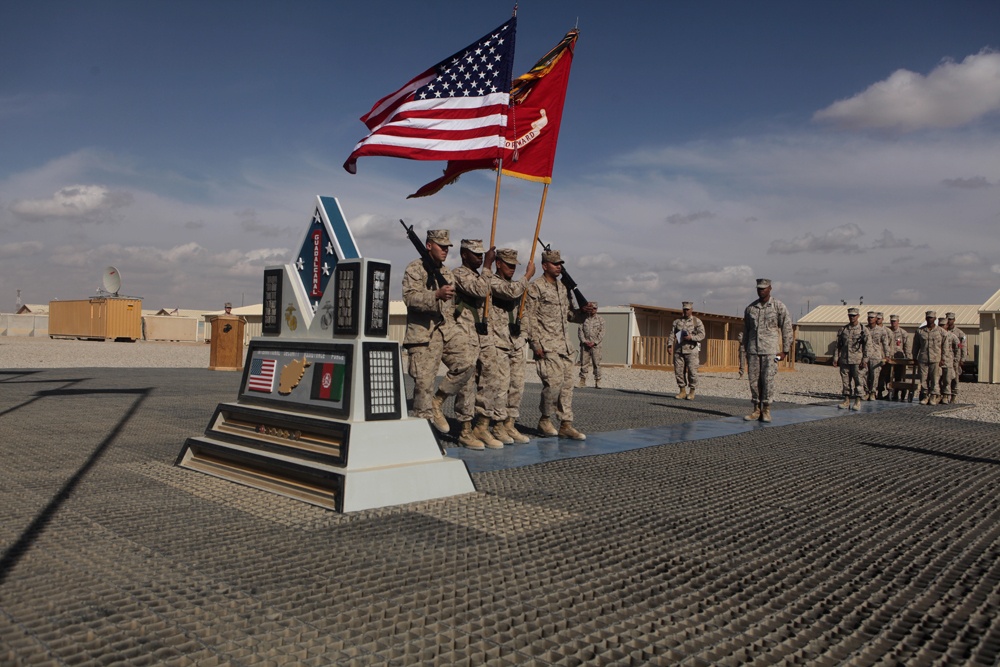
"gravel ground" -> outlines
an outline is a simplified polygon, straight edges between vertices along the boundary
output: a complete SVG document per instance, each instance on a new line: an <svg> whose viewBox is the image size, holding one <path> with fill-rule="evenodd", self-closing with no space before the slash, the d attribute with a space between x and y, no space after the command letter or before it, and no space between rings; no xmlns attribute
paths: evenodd
<svg viewBox="0 0 1000 667"><path fill-rule="evenodd" d="M27 337L0 337L0 369L29 368L64 368L68 367L205 368L209 365L210 347L203 343L121 342L68 340ZM840 399L840 372L831 366L799 364L794 372L781 372L778 379L779 401L805 404ZM954 408L938 412L939 416L967 419L1000 424L1000 385L961 383L959 403ZM610 367L603 369L602 388L676 394L676 385L672 372ZM736 373L700 373L698 395L749 399L749 389L746 379L739 379ZM540 382L530 366L526 374L527 382Z"/></svg>

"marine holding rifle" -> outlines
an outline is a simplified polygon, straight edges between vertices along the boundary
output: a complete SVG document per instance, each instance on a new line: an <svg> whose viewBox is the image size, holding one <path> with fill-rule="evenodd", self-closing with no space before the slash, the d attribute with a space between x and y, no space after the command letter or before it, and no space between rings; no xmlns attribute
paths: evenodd
<svg viewBox="0 0 1000 667"><path fill-rule="evenodd" d="M488 316L492 344L496 349L499 363L495 367L496 377L491 379L481 372L479 379L480 387L493 384L498 392L494 407L497 414L497 421L492 435L506 444L527 443L530 439L518 431L515 426L524 390L526 362L524 352L525 341L522 335L519 315L522 298L535 271L534 262L527 263L524 275L518 280L512 280L519 262L517 250L510 248L500 248L496 254L496 269L491 282L491 303Z"/></svg>
<svg viewBox="0 0 1000 667"><path fill-rule="evenodd" d="M407 309L407 323L403 346L409 353L408 373L415 383L412 416L427 418L435 429L443 433L449 432L449 424L442 411L442 405L448 397L454 395L467 383L474 373L477 351L465 333L456 323L454 298L455 294L454 278L451 272L444 264L451 246L448 230L429 230L423 247L410 226L408 236L422 256L407 265L402 282L403 299ZM447 373L435 392L434 386L438 368L443 361L447 369Z"/></svg>
<svg viewBox="0 0 1000 667"><path fill-rule="evenodd" d="M462 265L454 270L456 324L475 351L473 366L474 372L456 394L455 410L462 428L458 440L465 447L476 450L503 448L504 442L491 434L491 421L499 418L494 406L499 390L490 384L495 381L498 358L496 349L491 342L484 309L493 276L491 268L495 255L495 248L486 252L480 239L462 239L461 246ZM487 381L487 385L478 386L477 382ZM474 417L476 422L473 428L472 421Z"/></svg>
<svg viewBox="0 0 1000 667"><path fill-rule="evenodd" d="M569 286L558 279L563 273L563 262L559 250L547 250L542 253L543 275L531 283L528 289L523 327L525 337L535 356L537 371L543 385L540 403L541 418L538 427L543 435L564 437L582 441L587 437L573 426L572 395L574 386L574 351L570 349L567 333L567 322L582 323L588 314L597 311L592 302L581 303L580 309L573 308ZM557 430L550 419L554 416L558 418L561 427ZM577 289L578 301L583 301Z"/></svg>

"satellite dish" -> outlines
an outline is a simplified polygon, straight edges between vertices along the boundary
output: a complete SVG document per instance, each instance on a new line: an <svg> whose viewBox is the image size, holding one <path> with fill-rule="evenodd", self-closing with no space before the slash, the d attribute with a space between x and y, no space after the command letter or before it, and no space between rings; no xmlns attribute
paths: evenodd
<svg viewBox="0 0 1000 667"><path fill-rule="evenodd" d="M108 266L104 271L102 280L104 291L117 297L121 286L121 276L118 270L113 266Z"/></svg>

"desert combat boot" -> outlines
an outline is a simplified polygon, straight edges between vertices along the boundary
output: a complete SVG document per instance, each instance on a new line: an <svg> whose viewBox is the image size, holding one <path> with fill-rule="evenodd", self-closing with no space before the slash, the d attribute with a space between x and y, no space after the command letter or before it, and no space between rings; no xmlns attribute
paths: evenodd
<svg viewBox="0 0 1000 667"><path fill-rule="evenodd" d="M457 441L463 446L469 449L478 451L485 450L485 444L474 435L471 422L462 422L462 429Z"/></svg>
<svg viewBox="0 0 1000 667"><path fill-rule="evenodd" d="M679 392L675 397L676 399L681 400L682 400L687 398L687 388L685 387L681 387Z"/></svg>
<svg viewBox="0 0 1000 667"><path fill-rule="evenodd" d="M838 409L849 409L850 405L850 396L845 394L843 402L838 405Z"/></svg>
<svg viewBox="0 0 1000 667"><path fill-rule="evenodd" d="M503 421L498 421L490 428L490 432L493 437L505 445L513 444L514 440L513 439L506 430Z"/></svg>
<svg viewBox="0 0 1000 667"><path fill-rule="evenodd" d="M432 400L432 407L433 415L430 419L431 424L440 432L446 434L450 431L450 426L442 410L443 404L448 395L438 390Z"/></svg>
<svg viewBox="0 0 1000 667"><path fill-rule="evenodd" d="M550 417L544 416L540 418L538 425L538 430L545 436L549 437L558 435L558 432L552 423Z"/></svg>
<svg viewBox="0 0 1000 667"><path fill-rule="evenodd" d="M761 412L760 421L767 423L771 423L771 418L770 407L768 403L762 403L761 408Z"/></svg>
<svg viewBox="0 0 1000 667"><path fill-rule="evenodd" d="M688 400L695 400L695 389L691 388L686 398Z"/></svg>
<svg viewBox="0 0 1000 667"><path fill-rule="evenodd" d="M509 417L503 424L504 427L509 436L512 438L513 442L522 444L530 442L530 438L518 431L515 424L515 420L513 417Z"/></svg>
<svg viewBox="0 0 1000 667"><path fill-rule="evenodd" d="M759 403L753 403L754 409L750 414L744 416L744 420L749 421L755 421L761 418L761 409Z"/></svg>
<svg viewBox="0 0 1000 667"><path fill-rule="evenodd" d="M558 431L558 437L565 438L582 441L586 439L586 435L574 428L571 421L565 420L561 422L560 428Z"/></svg>
<svg viewBox="0 0 1000 667"><path fill-rule="evenodd" d="M478 416L476 424L472 431L473 435L479 440L483 442L486 447L490 449L502 449L504 443L493 436L490 431L490 427L489 418L484 416Z"/></svg>

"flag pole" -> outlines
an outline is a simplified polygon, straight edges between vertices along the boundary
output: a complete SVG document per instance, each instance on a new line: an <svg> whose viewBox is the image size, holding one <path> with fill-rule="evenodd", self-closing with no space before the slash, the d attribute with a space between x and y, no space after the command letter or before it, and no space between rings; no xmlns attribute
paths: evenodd
<svg viewBox="0 0 1000 667"><path fill-rule="evenodd" d="M549 183L545 183L541 201L534 235L532 241L529 263L533 263L536 250L545 207ZM524 311L526 301L527 289L521 296L521 301L518 313L517 321L520 322Z"/></svg>
<svg viewBox="0 0 1000 667"><path fill-rule="evenodd" d="M491 231L489 244L486 249L487 251L495 246L495 240L501 180L503 159L500 157L497 164L497 172L492 219ZM483 314L483 321L488 330L488 320L492 289L489 289L485 298Z"/></svg>

